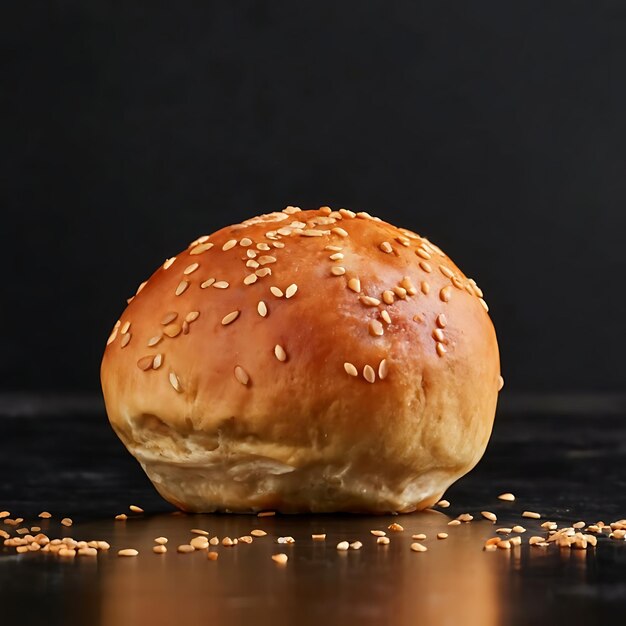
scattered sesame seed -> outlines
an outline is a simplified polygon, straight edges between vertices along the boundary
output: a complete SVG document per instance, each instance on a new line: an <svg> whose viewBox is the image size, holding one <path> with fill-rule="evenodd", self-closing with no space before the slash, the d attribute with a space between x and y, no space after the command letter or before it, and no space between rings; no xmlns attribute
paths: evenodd
<svg viewBox="0 0 626 626"><path fill-rule="evenodd" d="M523 527L519 525L516 525L511 528L512 532L521 533L522 533L526 532L526 528Z"/></svg>
<svg viewBox="0 0 626 626"><path fill-rule="evenodd" d="M48 512L46 511L42 511L38 516L39 518L44 519L49 519L53 516ZM3 517L3 516L4 515L0 514L0 518ZM6 511L2 513L9 513Z"/></svg>
<svg viewBox="0 0 626 626"><path fill-rule="evenodd" d="M70 518L63 518L60 523L64 526L69 527L73 525L73 520Z"/></svg>
<svg viewBox="0 0 626 626"><path fill-rule="evenodd" d="M285 291L285 297L288 299L294 296L297 292L298 288L297 284L293 283L289 285Z"/></svg>
<svg viewBox="0 0 626 626"><path fill-rule="evenodd" d="M486 302L483 298L479 298L479 301L481 305L488 313L489 309L489 308Z"/></svg>
<svg viewBox="0 0 626 626"><path fill-rule="evenodd" d="M508 493L499 494L498 499L505 501L511 501L509 502L515 501L515 497L514 494L507 492Z"/></svg>
<svg viewBox="0 0 626 626"><path fill-rule="evenodd" d="M380 317L382 318L385 323L390 324L392 323L392 321L388 311L384 310L380 312Z"/></svg>
<svg viewBox="0 0 626 626"><path fill-rule="evenodd" d="M167 337L173 338L177 336L181 333L182 329L181 325L176 323L172 323L164 328L163 332Z"/></svg>
<svg viewBox="0 0 626 626"><path fill-rule="evenodd" d="M219 544L219 538L217 537L213 537L209 540L209 544L212 546L220 545Z"/></svg>
<svg viewBox="0 0 626 626"><path fill-rule="evenodd" d="M123 549L118 551L118 556L123 557L135 557L139 554L138 550L134 549Z"/></svg>
<svg viewBox="0 0 626 626"><path fill-rule="evenodd" d="M338 252L329 256L329 259L334 261L343 260L344 258L344 254Z"/></svg>
<svg viewBox="0 0 626 626"><path fill-rule="evenodd" d="M503 528L499 528L494 532L501 534L509 534L512 532L512 528L504 527Z"/></svg>
<svg viewBox="0 0 626 626"><path fill-rule="evenodd" d="M251 535L255 537L262 537L267 535L267 532L263 530L259 529L255 529L251 531L250 534Z"/></svg>
<svg viewBox="0 0 626 626"><path fill-rule="evenodd" d="M395 295L393 291L389 290L385 290L382 294L382 298L385 303L389 305L393 304L395 300Z"/></svg>
<svg viewBox="0 0 626 626"><path fill-rule="evenodd" d="M201 283L200 287L203 289L205 289L211 286L215 283L215 278L210 278Z"/></svg>
<svg viewBox="0 0 626 626"><path fill-rule="evenodd" d="M236 239L233 239L229 240L222 246L222 250L225 251L232 249L233 247L237 245L237 241Z"/></svg>
<svg viewBox="0 0 626 626"><path fill-rule="evenodd" d="M183 272L184 275L188 275L194 272L194 271L198 269L199 265L198 263L193 263L186 267Z"/></svg>
<svg viewBox="0 0 626 626"><path fill-rule="evenodd" d="M376 529L374 530L370 530L370 532L372 535L377 537L381 537L386 535L386 531Z"/></svg>
<svg viewBox="0 0 626 626"><path fill-rule="evenodd" d="M281 347L278 343L274 348L274 353L276 357L279 361L283 362L286 360L287 356L285 351L282 346Z"/></svg>
<svg viewBox="0 0 626 626"><path fill-rule="evenodd" d="M366 296L364 295L359 297L360 302L366 306L368 306L375 307L380 305L380 301L376 298L370 296Z"/></svg>
<svg viewBox="0 0 626 626"><path fill-rule="evenodd" d="M460 520L456 519L454 520L452 520L446 524L449 526L456 526L461 525L462 522Z"/></svg>
<svg viewBox="0 0 626 626"><path fill-rule="evenodd" d="M351 376L358 376L358 371L356 367L351 363L347 362L344 363L344 368L347 374Z"/></svg>
<svg viewBox="0 0 626 626"><path fill-rule="evenodd" d="M389 254L393 252L393 248L389 242L385 241L384 241L379 244L379 249L385 253Z"/></svg>
<svg viewBox="0 0 626 626"><path fill-rule="evenodd" d="M154 370L157 370L161 365L163 361L164 356L160 353L156 355L155 355L152 366Z"/></svg>
<svg viewBox="0 0 626 626"><path fill-rule="evenodd" d="M182 392L182 388L178 377L174 372L170 372L168 376L171 385L178 393Z"/></svg>
<svg viewBox="0 0 626 626"><path fill-rule="evenodd" d="M131 325L131 323L130 321L126 321L122 326L120 329L120 333L123 335L127 333Z"/></svg>
<svg viewBox="0 0 626 626"><path fill-rule="evenodd" d="M450 502L449 501L444 499L445 500L441 500L435 504L439 507L442 508L447 508L450 506Z"/></svg>
<svg viewBox="0 0 626 626"><path fill-rule="evenodd" d="M404 527L398 523L394 522L388 526L388 529L394 532L400 532L404 531Z"/></svg>
<svg viewBox="0 0 626 626"><path fill-rule="evenodd" d="M498 391L500 391L504 386L504 380L502 376L500 375L498 378Z"/></svg>
<svg viewBox="0 0 626 626"><path fill-rule="evenodd" d="M433 337L436 341L443 342L445 338L445 336L443 330L439 328L435 328L433 332Z"/></svg>
<svg viewBox="0 0 626 626"><path fill-rule="evenodd" d="M260 316L265 317L267 317L266 316L268 312L267 306L264 301L259 301L257 305L257 311Z"/></svg>
<svg viewBox="0 0 626 626"><path fill-rule="evenodd" d="M446 327L447 323L447 319L445 315L445 314L442 313L437 316L436 320L436 324L442 329Z"/></svg>
<svg viewBox="0 0 626 626"><path fill-rule="evenodd" d="M333 266L331 269L331 274L334 276L340 276L345 274L346 272L345 268L341 266Z"/></svg>
<svg viewBox="0 0 626 626"><path fill-rule="evenodd" d="M243 247L247 247L253 244L252 240L246 237L245 237L240 240L239 245Z"/></svg>
<svg viewBox="0 0 626 626"><path fill-rule="evenodd" d="M190 553L195 551L195 547L189 544L182 544L177 547L177 552L185 554Z"/></svg>
<svg viewBox="0 0 626 626"><path fill-rule="evenodd" d="M213 287L219 289L225 289L229 287L229 283L226 281L218 281L213 283Z"/></svg>
<svg viewBox="0 0 626 626"><path fill-rule="evenodd" d="M340 227L335 227L331 229L331 232L336 234L342 237L348 237L348 232L344 229Z"/></svg>
<svg viewBox="0 0 626 626"><path fill-rule="evenodd" d="M369 365L365 365L363 371L363 376L367 382L372 383L376 382L375 381L375 373L373 368Z"/></svg>
<svg viewBox="0 0 626 626"><path fill-rule="evenodd" d="M279 288L275 286L270 286L270 291L275 297L280 298L284 296L283 291Z"/></svg>
<svg viewBox="0 0 626 626"><path fill-rule="evenodd" d="M258 280L258 276L255 274L249 274L244 278L243 283L246 285L250 285L254 283Z"/></svg>
<svg viewBox="0 0 626 626"><path fill-rule="evenodd" d="M277 553L279 554L274 554L271 556L272 560L280 565L284 565L286 564L288 560L288 556L286 554L282 553Z"/></svg>
<svg viewBox="0 0 626 626"><path fill-rule="evenodd" d="M487 511L481 511L481 515L486 519L495 523L497 521L497 517L494 513Z"/></svg>
<svg viewBox="0 0 626 626"><path fill-rule="evenodd" d="M157 545L152 547L152 549L154 553L159 554L163 554L167 552L167 549L165 545Z"/></svg>
<svg viewBox="0 0 626 626"><path fill-rule="evenodd" d="M324 250L331 251L341 251L343 248L339 246L332 245L328 245L324 247Z"/></svg>
<svg viewBox="0 0 626 626"><path fill-rule="evenodd" d="M415 251L416 255L420 256L423 259L427 260L431 259L431 256L428 251L421 247Z"/></svg>
<svg viewBox="0 0 626 626"><path fill-rule="evenodd" d="M324 533L320 534L312 534L311 536L313 541L322 541L326 539L326 534Z"/></svg>
<svg viewBox="0 0 626 626"><path fill-rule="evenodd" d="M245 370L241 366L237 365L234 370L234 374L237 381L244 385L248 385L249 380L249 376Z"/></svg>
<svg viewBox="0 0 626 626"><path fill-rule="evenodd" d="M388 537L384 536L379 536L376 543L380 545L387 545L390 543L390 539Z"/></svg>
<svg viewBox="0 0 626 626"><path fill-rule="evenodd" d="M178 285L175 291L175 296L179 296L188 288L190 283L186 280L182 280Z"/></svg>
<svg viewBox="0 0 626 626"><path fill-rule="evenodd" d="M359 293L361 289L360 279L356 277L352 277L354 278L349 279L347 284L349 289L350 289L356 293Z"/></svg>
<svg viewBox="0 0 626 626"><path fill-rule="evenodd" d="M209 242L207 243L203 243L199 245L194 247L189 253L191 255L198 255L203 253L212 248L214 244Z"/></svg>
<svg viewBox="0 0 626 626"><path fill-rule="evenodd" d="M277 261L276 257L267 255L263 255L265 256L259 256L257 260L260 265L265 265L274 263Z"/></svg>
<svg viewBox="0 0 626 626"><path fill-rule="evenodd" d="M130 333L126 333L128 334L123 335L120 343L121 347L122 348L126 347L130 341L132 336L132 334Z"/></svg>
<svg viewBox="0 0 626 626"><path fill-rule="evenodd" d="M426 540L427 538L426 534L422 533L418 533L420 534L413 534L411 538L419 541Z"/></svg>
<svg viewBox="0 0 626 626"><path fill-rule="evenodd" d="M207 554L207 558L212 561L216 561L218 559L219 555L219 553L214 551L209 551Z"/></svg>
<svg viewBox="0 0 626 626"><path fill-rule="evenodd" d="M420 286L421 292L425 295L427 295L428 294L430 290L430 286L428 282L424 281L421 281Z"/></svg>
<svg viewBox="0 0 626 626"><path fill-rule="evenodd" d="M446 539L448 538L448 534L444 532L441 532L437 534L437 539L442 540Z"/></svg>
<svg viewBox="0 0 626 626"><path fill-rule="evenodd" d="M410 547L412 551L417 552L424 552L428 550L428 548L422 544L418 542L413 542Z"/></svg>
<svg viewBox="0 0 626 626"><path fill-rule="evenodd" d="M466 522L466 523L471 521L474 519L472 515L467 513L463 513L456 518L462 522Z"/></svg>
<svg viewBox="0 0 626 626"><path fill-rule="evenodd" d="M444 287L441 289L439 294L440 298L443 302L449 302L449 301L451 297L451 288L448 284L448 286Z"/></svg>
<svg viewBox="0 0 626 626"><path fill-rule="evenodd" d="M444 344L440 342L436 342L436 349L437 353L439 356L443 356L447 351L447 350Z"/></svg>
<svg viewBox="0 0 626 626"><path fill-rule="evenodd" d="M154 539L154 543L161 545L164 545L168 543L168 538L161 536Z"/></svg>
<svg viewBox="0 0 626 626"><path fill-rule="evenodd" d="M387 377L388 373L388 364L386 359L382 359L379 364L378 371L378 375L381 380L383 380Z"/></svg>
<svg viewBox="0 0 626 626"><path fill-rule="evenodd" d="M326 231L315 229L306 229L308 230L304 230L300 233L302 236L313 237L320 237L324 235Z"/></svg>
<svg viewBox="0 0 626 626"><path fill-rule="evenodd" d="M163 269L165 270L169 269L176 259L176 257L171 257L173 258L166 259L166 260L163 265Z"/></svg>
<svg viewBox="0 0 626 626"><path fill-rule="evenodd" d="M347 551L349 548L349 543L346 541L342 541L337 544L336 549L340 551Z"/></svg>
<svg viewBox="0 0 626 626"><path fill-rule="evenodd" d="M141 358L137 361L137 365L142 371L146 371L152 368L153 360L154 359L153 355L148 355Z"/></svg>
<svg viewBox="0 0 626 626"><path fill-rule="evenodd" d="M118 521L124 521L128 519L127 515L123 513L115 516L115 520Z"/></svg>
<svg viewBox="0 0 626 626"><path fill-rule="evenodd" d="M404 300L407 296L407 291L403 287L397 286L393 286L393 291L397 297Z"/></svg>
<svg viewBox="0 0 626 626"><path fill-rule="evenodd" d="M363 545L362 542L358 541L353 542L349 544L350 549L357 550L361 549L362 545Z"/></svg>
<svg viewBox="0 0 626 626"><path fill-rule="evenodd" d="M585 523L584 521L580 521L573 524L572 527L576 529L581 529L585 527Z"/></svg>
<svg viewBox="0 0 626 626"><path fill-rule="evenodd" d="M525 511L522 513L522 517L536 519L540 519L542 516L538 513L530 511Z"/></svg>
<svg viewBox="0 0 626 626"><path fill-rule="evenodd" d="M206 536L197 536L190 540L189 545L191 545L194 549L199 550L203 550L208 549L209 545L209 541Z"/></svg>
<svg viewBox="0 0 626 626"><path fill-rule="evenodd" d="M266 517L275 516L277 512L273 511L262 511L258 513L257 512L257 517Z"/></svg>
<svg viewBox="0 0 626 626"><path fill-rule="evenodd" d="M129 508L130 511L137 513L144 513L144 510L140 507L136 505L130 505Z"/></svg>
<svg viewBox="0 0 626 626"><path fill-rule="evenodd" d="M454 272L448 268L449 267L443 265L439 265L439 268L442 274L448 278L452 278L454 276Z"/></svg>
<svg viewBox="0 0 626 626"><path fill-rule="evenodd" d="M384 334L384 330L383 326L380 321L376 320L370 320L369 325L369 331L370 335L375 336L381 336Z"/></svg>
<svg viewBox="0 0 626 626"><path fill-rule="evenodd" d="M239 316L240 314L240 310L236 310L229 313L222 318L221 323L223 325L227 325L231 323L236 320Z"/></svg>
<svg viewBox="0 0 626 626"><path fill-rule="evenodd" d="M424 271L428 273L432 273L432 268L430 264L426 261L423 260L419 262L419 264L420 268Z"/></svg>
<svg viewBox="0 0 626 626"><path fill-rule="evenodd" d="M185 316L185 320L189 323L191 323L198 319L199 315L200 317L200 312L198 311L191 311Z"/></svg>
<svg viewBox="0 0 626 626"><path fill-rule="evenodd" d="M223 546L228 547L232 547L230 546L236 545L235 540L234 540L229 537L224 537L221 542Z"/></svg>

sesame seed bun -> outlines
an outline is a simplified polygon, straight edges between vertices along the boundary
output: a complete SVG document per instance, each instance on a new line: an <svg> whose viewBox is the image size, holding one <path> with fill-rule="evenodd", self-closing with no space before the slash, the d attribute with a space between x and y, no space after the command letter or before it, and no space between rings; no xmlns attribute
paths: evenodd
<svg viewBox="0 0 626 626"><path fill-rule="evenodd" d="M197 239L184 251L165 262L139 289L111 332L102 362L101 380L110 423L166 500L187 511L255 512L266 509L284 512L409 512L433 505L453 482L473 468L484 452L491 431L501 379L497 341L480 289L436 246L424 238L363 213L325 208L303 211L289 206L285 211L263 215Z"/></svg>

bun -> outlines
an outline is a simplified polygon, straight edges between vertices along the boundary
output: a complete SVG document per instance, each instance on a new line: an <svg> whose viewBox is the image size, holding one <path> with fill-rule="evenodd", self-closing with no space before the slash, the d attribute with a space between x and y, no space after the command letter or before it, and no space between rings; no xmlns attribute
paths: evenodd
<svg viewBox="0 0 626 626"><path fill-rule="evenodd" d="M102 388L111 425L165 499L186 511L254 512L269 509L287 513L344 511L373 513L408 512L434 505L451 483L473 468L483 454L491 431L501 381L496 337L481 291L440 249L425 238L362 212L300 209L288 206L284 211L262 215L195 240L188 249L167 260L138 290L109 336L101 367Z"/></svg>

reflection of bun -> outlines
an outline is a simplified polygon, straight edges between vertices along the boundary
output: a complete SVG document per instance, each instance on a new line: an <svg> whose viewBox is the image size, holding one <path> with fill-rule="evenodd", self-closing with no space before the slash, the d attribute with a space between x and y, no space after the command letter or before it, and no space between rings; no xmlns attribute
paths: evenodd
<svg viewBox="0 0 626 626"><path fill-rule="evenodd" d="M433 505L449 485L472 468L482 456L491 431L500 379L497 340L477 283L467 279L445 254L424 238L361 213L326 208L302 212L290 206L282 212L263 215L195 240L188 249L163 264L138 292L114 327L102 361L101 380L111 425L166 499L187 511L254 511L270 509L286 512L407 512Z"/></svg>

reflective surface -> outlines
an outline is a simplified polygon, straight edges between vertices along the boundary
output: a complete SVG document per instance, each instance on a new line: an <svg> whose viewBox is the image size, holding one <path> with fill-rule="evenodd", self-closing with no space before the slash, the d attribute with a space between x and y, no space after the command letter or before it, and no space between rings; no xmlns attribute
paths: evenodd
<svg viewBox="0 0 626 626"><path fill-rule="evenodd" d="M0 550L0 617L2 622L97 625L141 624L347 624L351 619L361 624L497 625L502 624L597 624L621 620L626 610L626 542L600 537L597 548L584 551L529 547L528 536L545 533L539 525L546 518L567 526L578 520L607 522L626 517L624 474L626 447L622 442L623 418L619 415L504 414L498 416L494 437L481 464L447 493L451 508L403 516L367 517L344 515L270 517L172 514L109 430L103 414L90 415L0 418L0 507L25 518L23 526L36 524L51 536L108 540L113 548L97 557L76 557L73 561L39 553L17 555L11 547ZM176 545L189 542L191 528L201 528L220 538L247 535L254 528L266 529L268 536L231 547L217 546L218 561L209 561L205 551L179 555ZM510 551L483 552L482 545L498 526L524 525L523 545ZM143 506L147 512L116 523L112 517L134 503ZM426 533L427 553L411 552L412 533ZM161 534L169 538L167 555L152 554L153 539ZM451 527L446 522L464 511L476 516L473 522ZM361 550L336 551L337 542L361 540ZM370 529L385 529L392 543L379 546ZM141 551L137 558L119 558L115 552L129 546ZM290 559L284 567L270 560L272 553L287 553ZM495 497L503 491L514 491L518 500L510 504ZM543 520L521 519L523 509L542 512ZM482 509L498 514L497 526L479 517ZM55 515L51 521L37 521L36 514L45 508ZM66 514L76 521L71 528L62 528L57 521ZM277 536L294 536L294 545L277 545ZM386 530L393 521L404 525L402 533ZM327 533L326 542L312 541L311 533ZM448 532L448 539L436 540L437 532Z"/></svg>

